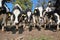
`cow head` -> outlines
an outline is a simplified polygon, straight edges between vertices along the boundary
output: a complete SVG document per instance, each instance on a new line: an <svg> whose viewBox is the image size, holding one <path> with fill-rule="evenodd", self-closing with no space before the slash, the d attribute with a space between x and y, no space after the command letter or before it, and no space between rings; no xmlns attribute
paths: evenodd
<svg viewBox="0 0 60 40"><path fill-rule="evenodd" d="M13 9L13 13L15 17L14 24L19 23L18 18L19 20L19 15L21 14L22 8L17 4L16 4Z"/></svg>

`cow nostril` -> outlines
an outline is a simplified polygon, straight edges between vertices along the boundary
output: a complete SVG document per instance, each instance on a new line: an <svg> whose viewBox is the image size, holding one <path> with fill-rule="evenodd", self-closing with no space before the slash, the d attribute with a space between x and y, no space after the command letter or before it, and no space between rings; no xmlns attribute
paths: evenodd
<svg viewBox="0 0 60 40"><path fill-rule="evenodd" d="M15 25L18 25L20 23L15 23Z"/></svg>

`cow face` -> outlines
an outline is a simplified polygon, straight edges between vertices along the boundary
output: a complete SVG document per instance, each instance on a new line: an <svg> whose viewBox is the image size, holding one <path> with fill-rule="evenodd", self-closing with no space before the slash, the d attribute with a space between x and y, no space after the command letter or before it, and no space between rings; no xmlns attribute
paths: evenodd
<svg viewBox="0 0 60 40"><path fill-rule="evenodd" d="M18 17L20 13L20 10L16 9L13 11L13 13L15 16L14 24L17 23L18 23Z"/></svg>
<svg viewBox="0 0 60 40"><path fill-rule="evenodd" d="M42 6L37 9L39 9L40 17L43 17L43 7Z"/></svg>
<svg viewBox="0 0 60 40"><path fill-rule="evenodd" d="M27 14L28 18L28 22L29 22L31 18L31 13L32 15L31 11L28 11Z"/></svg>

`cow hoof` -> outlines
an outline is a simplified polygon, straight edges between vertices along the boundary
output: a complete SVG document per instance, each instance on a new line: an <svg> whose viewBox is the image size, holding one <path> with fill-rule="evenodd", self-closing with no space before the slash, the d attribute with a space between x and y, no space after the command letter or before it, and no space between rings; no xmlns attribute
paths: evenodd
<svg viewBox="0 0 60 40"><path fill-rule="evenodd" d="M57 26L57 31L59 31L59 26Z"/></svg>
<svg viewBox="0 0 60 40"><path fill-rule="evenodd" d="M46 25L45 23L44 28L46 31Z"/></svg>
<svg viewBox="0 0 60 40"><path fill-rule="evenodd" d="M16 23L16 29L18 29L18 23Z"/></svg>
<svg viewBox="0 0 60 40"><path fill-rule="evenodd" d="M4 26L2 26L2 31L4 31Z"/></svg>
<svg viewBox="0 0 60 40"><path fill-rule="evenodd" d="M59 29L56 30L59 31Z"/></svg>

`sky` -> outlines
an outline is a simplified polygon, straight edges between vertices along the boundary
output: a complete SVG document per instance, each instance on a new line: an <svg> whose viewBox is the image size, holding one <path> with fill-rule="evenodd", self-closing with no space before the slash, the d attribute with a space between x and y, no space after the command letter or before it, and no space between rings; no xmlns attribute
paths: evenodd
<svg viewBox="0 0 60 40"><path fill-rule="evenodd" d="M34 8L35 8L37 4L37 0L32 0L33 2L32 12L33 10L34 12ZM41 4L44 0L40 0L41 2ZM48 0L45 0L46 2L47 4L48 2Z"/></svg>
<svg viewBox="0 0 60 40"><path fill-rule="evenodd" d="M11 3L6 3L7 7L11 10L9 11L12 12L13 6L14 5L10 2Z"/></svg>
<svg viewBox="0 0 60 40"><path fill-rule="evenodd" d="M30 0L33 2L32 11L33 11L36 6L37 2L37 0ZM13 4L10 2L11 3L6 3L10 10L10 12L11 12L13 8ZM48 0L45 1L48 2ZM42 3L42 0L41 1Z"/></svg>
<svg viewBox="0 0 60 40"><path fill-rule="evenodd" d="M37 0L32 0L33 3L32 10L33 11L37 3Z"/></svg>

